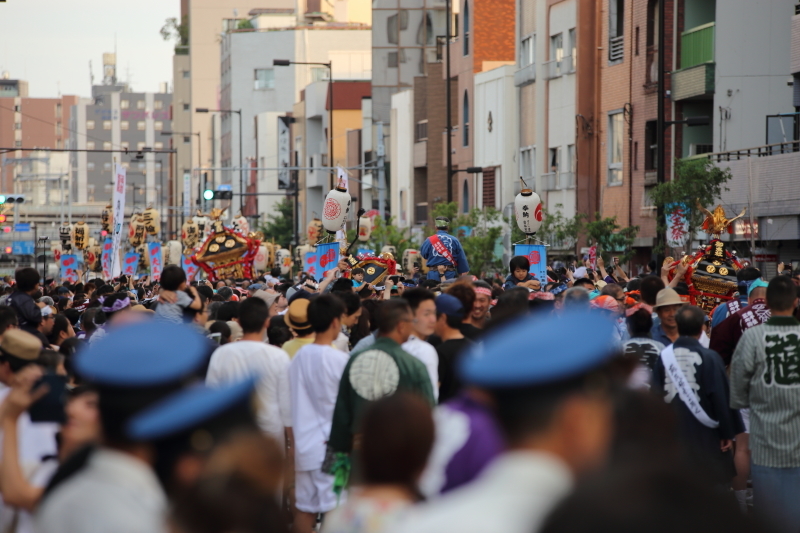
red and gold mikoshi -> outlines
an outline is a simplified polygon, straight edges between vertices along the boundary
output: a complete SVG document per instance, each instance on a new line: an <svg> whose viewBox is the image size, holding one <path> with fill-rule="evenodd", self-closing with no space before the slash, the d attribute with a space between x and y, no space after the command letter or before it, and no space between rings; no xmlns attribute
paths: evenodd
<svg viewBox="0 0 800 533"><path fill-rule="evenodd" d="M181 238L183 246L183 254L187 256L191 255L200 241L200 235L197 222L193 219L189 219L183 224Z"/></svg>
<svg viewBox="0 0 800 533"><path fill-rule="evenodd" d="M307 230L307 243L313 247L322 237L322 231L323 229L321 220L314 218L309 223Z"/></svg>
<svg viewBox="0 0 800 533"><path fill-rule="evenodd" d="M113 210L112 205L108 204L103 210L101 214L101 224L102 230L107 232L107 234L111 234L113 227Z"/></svg>
<svg viewBox="0 0 800 533"><path fill-rule="evenodd" d="M74 226L72 232L72 241L75 248L79 250L85 250L89 245L89 228L85 221L79 221Z"/></svg>
<svg viewBox="0 0 800 533"><path fill-rule="evenodd" d="M349 256L346 260L349 264L351 269L356 268L363 268L365 273L364 278L364 282L372 285L381 285L388 276L395 275L397 271L395 258L391 253L383 252L377 257L371 256L367 257L357 256Z"/></svg>
<svg viewBox="0 0 800 533"><path fill-rule="evenodd" d="M249 278L253 276L254 261L260 245L259 240L244 236L228 228L224 228L221 232L212 233L192 258L193 262L205 271L211 281L228 278Z"/></svg>
<svg viewBox="0 0 800 533"><path fill-rule="evenodd" d="M151 206L146 209L142 214L142 220L144 224L146 233L157 238L160 233L160 217L158 211Z"/></svg>
<svg viewBox="0 0 800 533"><path fill-rule="evenodd" d="M134 247L141 245L145 241L146 237L145 225L141 214L135 213L131 217L128 234L129 243Z"/></svg>

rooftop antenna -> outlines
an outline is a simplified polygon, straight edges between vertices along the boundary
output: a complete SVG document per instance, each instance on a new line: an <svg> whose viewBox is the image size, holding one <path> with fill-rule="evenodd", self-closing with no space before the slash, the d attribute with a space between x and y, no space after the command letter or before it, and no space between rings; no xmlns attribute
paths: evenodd
<svg viewBox="0 0 800 533"><path fill-rule="evenodd" d="M93 61L89 60L90 81L90 87L93 86L94 86L94 77L92 69L92 62Z"/></svg>

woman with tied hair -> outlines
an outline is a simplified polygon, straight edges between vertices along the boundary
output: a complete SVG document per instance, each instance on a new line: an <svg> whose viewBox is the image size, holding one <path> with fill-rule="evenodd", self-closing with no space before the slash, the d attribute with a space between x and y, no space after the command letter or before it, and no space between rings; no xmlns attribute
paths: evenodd
<svg viewBox="0 0 800 533"><path fill-rule="evenodd" d="M434 441L434 426L430 405L418 395L406 392L400 392L377 401L368 408L362 420L362 436L360 454L362 484L350 491L347 501L326 515L321 533L383 533L402 522L414 504L424 499L418 488L418 481L426 465Z"/></svg>

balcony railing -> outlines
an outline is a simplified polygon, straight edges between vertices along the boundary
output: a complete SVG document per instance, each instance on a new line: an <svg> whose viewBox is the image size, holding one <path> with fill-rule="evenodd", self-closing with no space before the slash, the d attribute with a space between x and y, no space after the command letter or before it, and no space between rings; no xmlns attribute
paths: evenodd
<svg viewBox="0 0 800 533"><path fill-rule="evenodd" d="M613 62L622 61L624 56L624 36L620 35L622 36L614 37L609 39L609 61Z"/></svg>
<svg viewBox="0 0 800 533"><path fill-rule="evenodd" d="M547 75L547 79L552 79L560 77L564 72L562 64L562 61L555 60L551 60L544 63L546 69Z"/></svg>
<svg viewBox="0 0 800 533"><path fill-rule="evenodd" d="M714 61L715 23L712 22L701 26L696 27L682 33L681 38L681 69L685 69L705 63Z"/></svg>
<svg viewBox="0 0 800 533"><path fill-rule="evenodd" d="M572 172L561 172L558 174L559 178L558 180L560 189L571 189L575 187L575 174Z"/></svg>
<svg viewBox="0 0 800 533"><path fill-rule="evenodd" d="M795 140L756 147L726 152L709 153L696 156L692 158L699 158L706 157L712 161L717 162L733 161L749 157L766 157L800 151L800 140Z"/></svg>
<svg viewBox="0 0 800 533"><path fill-rule="evenodd" d="M562 57L562 62L561 68L562 74L569 74L575 72L575 63L574 59L572 55L566 55Z"/></svg>
<svg viewBox="0 0 800 533"><path fill-rule="evenodd" d="M547 191L554 191L560 189L559 184L558 173L553 172L553 173L542 174L544 189Z"/></svg>

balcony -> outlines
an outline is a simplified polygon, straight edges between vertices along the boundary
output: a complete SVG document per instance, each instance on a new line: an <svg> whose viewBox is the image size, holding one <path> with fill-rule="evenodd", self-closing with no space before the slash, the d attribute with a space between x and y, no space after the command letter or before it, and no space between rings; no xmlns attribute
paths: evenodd
<svg viewBox="0 0 800 533"><path fill-rule="evenodd" d="M562 59L562 74L569 74L574 73L576 69L575 58L571 55L565 55Z"/></svg>
<svg viewBox="0 0 800 533"><path fill-rule="evenodd" d="M528 85L535 82L536 74L536 66L534 62L530 64L525 66L516 71L514 75L514 83L516 87L520 87Z"/></svg>
<svg viewBox="0 0 800 533"><path fill-rule="evenodd" d="M544 63L546 71L546 76L548 80L557 78L562 76L564 73L562 61L556 60L552 60Z"/></svg>
<svg viewBox="0 0 800 533"><path fill-rule="evenodd" d="M554 172L542 175L543 186L545 191L555 191L560 189L558 175L558 174Z"/></svg>
<svg viewBox="0 0 800 533"><path fill-rule="evenodd" d="M715 65L714 61L715 23L712 22L683 32L681 36L681 69L672 74L673 86L672 97L674 101L691 100L706 100L712 98L715 90Z"/></svg>
<svg viewBox="0 0 800 533"><path fill-rule="evenodd" d="M575 188L575 174L572 172L561 172L558 174L559 178L558 180L560 189L571 189Z"/></svg>
<svg viewBox="0 0 800 533"><path fill-rule="evenodd" d="M413 152L413 162L414 168L419 168L427 166L427 140L414 143Z"/></svg>

